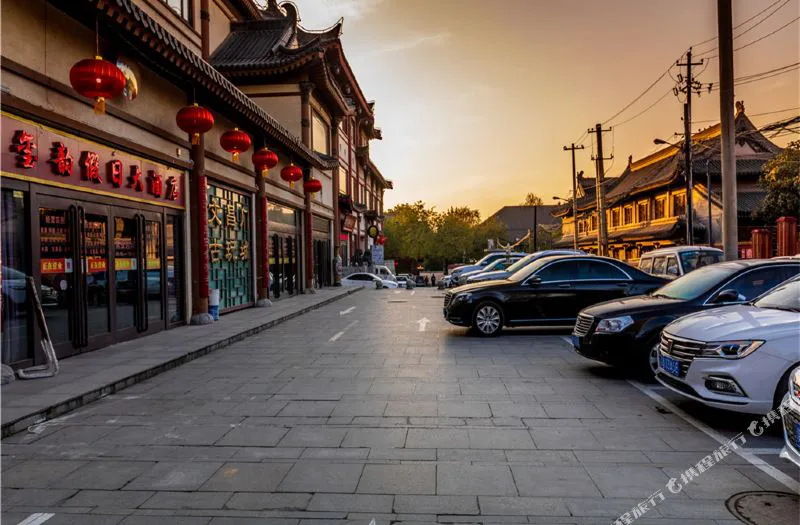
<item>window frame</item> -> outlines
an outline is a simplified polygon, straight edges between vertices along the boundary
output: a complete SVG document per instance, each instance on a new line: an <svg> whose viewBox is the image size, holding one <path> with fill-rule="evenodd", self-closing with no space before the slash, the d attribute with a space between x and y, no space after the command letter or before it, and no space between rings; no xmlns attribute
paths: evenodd
<svg viewBox="0 0 800 525"><path fill-rule="evenodd" d="M650 216L649 209L650 211L649 201L639 201L636 206L636 219L638 223L645 222L650 220ZM642 215L642 209L645 213L643 218Z"/></svg>
<svg viewBox="0 0 800 525"><path fill-rule="evenodd" d="M634 205L627 205L623 207L622 218L623 225L630 225L635 223L634 210ZM628 211L630 213L629 220L626 216Z"/></svg>
<svg viewBox="0 0 800 525"><path fill-rule="evenodd" d="M181 11L176 10L171 4L170 2L175 0L160 0L162 4L166 6L170 11L181 19L185 23L194 29L194 18L193 13L194 9L193 0L176 0L181 4Z"/></svg>
<svg viewBox="0 0 800 525"><path fill-rule="evenodd" d="M657 197L654 202L653 216L653 220L663 219L667 217L668 210L667 209L667 199L666 195L661 197ZM661 207L661 213L658 217L658 212L659 204Z"/></svg>
<svg viewBox="0 0 800 525"><path fill-rule="evenodd" d="M327 155L331 155L331 127L317 110L312 110L311 135L311 145L313 151ZM325 151L318 150L316 142L317 140L316 134L317 122L325 129Z"/></svg>
<svg viewBox="0 0 800 525"><path fill-rule="evenodd" d="M686 214L686 193L680 193L678 194L672 194L671 199L670 207L671 217L678 217L682 216ZM680 214L676 212L676 201L681 203L682 210Z"/></svg>

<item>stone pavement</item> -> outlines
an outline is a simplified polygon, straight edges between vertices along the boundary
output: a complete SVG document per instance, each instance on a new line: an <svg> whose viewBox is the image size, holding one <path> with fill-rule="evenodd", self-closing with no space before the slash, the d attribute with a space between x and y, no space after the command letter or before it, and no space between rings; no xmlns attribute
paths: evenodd
<svg viewBox="0 0 800 525"><path fill-rule="evenodd" d="M560 336L520 330L490 340L470 336L441 320L441 291L369 290L299 317L109 396L60 418L2 440L2 523L16 524L36 513L52 514L45 524L198 525L318 525L337 524L456 523L608 524L719 446L716 442L661 407L605 366L595 365L576 355ZM735 492L787 489L739 457L732 455L637 520L636 524L738 524L724 505Z"/></svg>
<svg viewBox="0 0 800 525"><path fill-rule="evenodd" d="M242 339L309 311L323 306L360 290L356 288L328 288L274 302L271 307L250 309L223 316L214 325L180 327L63 360L59 374L53 378L23 381L19 380L2 387L2 436L6 437L44 419L51 419L83 405Z"/></svg>

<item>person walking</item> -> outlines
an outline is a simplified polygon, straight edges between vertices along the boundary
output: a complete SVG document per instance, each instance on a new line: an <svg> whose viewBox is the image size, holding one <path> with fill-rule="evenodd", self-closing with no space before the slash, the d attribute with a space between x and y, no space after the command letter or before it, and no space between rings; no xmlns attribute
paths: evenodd
<svg viewBox="0 0 800 525"><path fill-rule="evenodd" d="M436 278L435 274L431 274L431 286L434 287L436 286Z"/></svg>

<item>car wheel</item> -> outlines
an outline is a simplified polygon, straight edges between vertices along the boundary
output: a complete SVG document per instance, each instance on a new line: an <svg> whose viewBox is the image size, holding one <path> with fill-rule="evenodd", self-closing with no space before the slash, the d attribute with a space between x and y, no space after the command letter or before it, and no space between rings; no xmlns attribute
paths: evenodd
<svg viewBox="0 0 800 525"><path fill-rule="evenodd" d="M496 335L501 331L503 324L503 316L502 311L496 303L490 302L484 302L477 306L473 315L473 321L472 325L477 331L479 335L488 337Z"/></svg>
<svg viewBox="0 0 800 525"><path fill-rule="evenodd" d="M778 384L776 389L775 396L773 402L773 409L777 409L780 405L788 392L789 388L789 378L792 372L799 364L795 364L783 375Z"/></svg>

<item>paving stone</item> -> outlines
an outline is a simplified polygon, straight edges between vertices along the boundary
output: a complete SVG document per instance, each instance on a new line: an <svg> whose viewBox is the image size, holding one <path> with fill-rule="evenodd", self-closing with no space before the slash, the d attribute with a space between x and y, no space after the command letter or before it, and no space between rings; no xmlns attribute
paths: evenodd
<svg viewBox="0 0 800 525"><path fill-rule="evenodd" d="M113 515L67 514L60 514L56 513L53 517L47 520L47 525L114 525L121 522L125 516L117 515Z"/></svg>
<svg viewBox="0 0 800 525"><path fill-rule="evenodd" d="M291 467L292 463L226 463L211 477L203 484L200 490L207 491L230 492L250 492L261 491L265 492L274 491Z"/></svg>
<svg viewBox="0 0 800 525"><path fill-rule="evenodd" d="M16 466L4 471L2 475L2 484L4 488L46 488L87 463L81 461L41 460L29 460Z"/></svg>
<svg viewBox="0 0 800 525"><path fill-rule="evenodd" d="M438 495L502 495L517 496L517 491L509 467L504 465L500 466L468 465L453 463L439 463L437 467L437 479L436 490Z"/></svg>
<svg viewBox="0 0 800 525"><path fill-rule="evenodd" d="M351 417L360 416L383 416L387 405L387 401L340 401L336 406L331 414L332 417L342 417L347 416Z"/></svg>
<svg viewBox="0 0 800 525"><path fill-rule="evenodd" d="M365 448L308 448L301 455L302 459L366 459L369 455L371 449Z"/></svg>
<svg viewBox="0 0 800 525"><path fill-rule="evenodd" d="M278 414L280 416L299 416L326 417L330 416L337 404L335 401L292 401L285 406Z"/></svg>
<svg viewBox="0 0 800 525"><path fill-rule="evenodd" d="M225 504L233 495L229 492L181 492L159 491L140 506L140 508L159 509L220 509L224 508Z"/></svg>
<svg viewBox="0 0 800 525"><path fill-rule="evenodd" d="M168 516L146 515L135 515L124 518L119 525L208 525L211 520L209 517L190 517Z"/></svg>
<svg viewBox="0 0 800 525"><path fill-rule="evenodd" d="M467 430L463 429L452 428L424 429L412 428L408 430L408 435L406 441L406 447L411 448L468 448L470 444L469 436Z"/></svg>
<svg viewBox="0 0 800 525"><path fill-rule="evenodd" d="M582 428L533 428L530 432L537 449L560 449L577 450L581 449L592 450L599 450L604 448L601 444L588 429Z"/></svg>
<svg viewBox="0 0 800 525"><path fill-rule="evenodd" d="M565 450L509 450L505 452L508 463L530 464L531 463L545 465L569 465L578 466L579 462L574 452Z"/></svg>
<svg viewBox="0 0 800 525"><path fill-rule="evenodd" d="M91 444L101 439L116 430L116 426L82 426L69 426L60 429L36 441L39 444L55 444L59 445L74 444Z"/></svg>
<svg viewBox="0 0 800 525"><path fill-rule="evenodd" d="M306 510L312 495L303 493L287 493L283 494L279 493L251 492L239 492L234 494L225 504L225 508L239 510L281 510L286 511L293 510Z"/></svg>
<svg viewBox="0 0 800 525"><path fill-rule="evenodd" d="M482 496L481 494L478 498L482 515L493 516L519 515L540 516L570 516L570 512L561 499L557 498L511 497L502 497ZM554 523L551 519L547 521ZM607 519L604 524L609 522Z"/></svg>
<svg viewBox="0 0 800 525"><path fill-rule="evenodd" d="M329 492L350 493L354 492L361 476L363 464L359 463L348 463L313 461L301 461L294 465L283 480L277 490L283 492Z"/></svg>
<svg viewBox="0 0 800 525"><path fill-rule="evenodd" d="M351 428L347 433L341 446L346 447L388 448L398 448L403 447L406 439L406 429L370 428Z"/></svg>
<svg viewBox="0 0 800 525"><path fill-rule="evenodd" d="M407 460L430 461L436 460L437 456L437 451L433 449L395 448L381 449L383 448L374 448L370 449L368 458L372 460Z"/></svg>
<svg viewBox="0 0 800 525"><path fill-rule="evenodd" d="M419 417L426 416L437 416L437 402L412 402L390 401L387 405L384 415L389 417L394 416L415 416Z"/></svg>
<svg viewBox="0 0 800 525"><path fill-rule="evenodd" d="M468 402L460 402L444 401L439 403L438 410L438 416L451 417L491 417L491 412L488 403Z"/></svg>
<svg viewBox="0 0 800 525"><path fill-rule="evenodd" d="M701 473L697 479L684 483L682 475L686 470L692 468L692 465L688 465L684 468L664 468L665 475L676 478L684 487L682 493L693 499L725 499L735 493L760 490L759 486L734 468L721 465L717 465Z"/></svg>
<svg viewBox="0 0 800 525"><path fill-rule="evenodd" d="M436 494L436 466L431 464L373 465L369 464L364 466L364 471L358 486L358 493L381 494Z"/></svg>
<svg viewBox="0 0 800 525"><path fill-rule="evenodd" d="M410 495L396 495L395 499L393 511L399 514L409 514L413 513L426 514L468 515L479 514L476 496L432 496Z"/></svg>
<svg viewBox="0 0 800 525"><path fill-rule="evenodd" d="M50 507L54 507L60 505L66 505L69 501L78 491L71 489L38 489L34 488L18 489L11 489L4 486L2 489L2 495L0 498L4 509L15 507L33 506ZM88 505L79 505L82 506L90 506Z"/></svg>
<svg viewBox="0 0 800 525"><path fill-rule="evenodd" d="M601 492L604 497L617 498L648 497L658 490L664 488L669 478L661 469L653 467L627 466L611 466L587 465L585 468Z"/></svg>
<svg viewBox="0 0 800 525"><path fill-rule="evenodd" d="M111 490L120 489L132 480L153 467L157 463L151 462L129 461L107 461L93 461L68 475L52 483L51 486L62 488L93 489Z"/></svg>
<svg viewBox="0 0 800 525"><path fill-rule="evenodd" d="M332 428L324 426L299 426L291 429L283 438L277 446L283 447L285 446L292 447L338 447L342 441L347 432L347 428Z"/></svg>
<svg viewBox="0 0 800 525"><path fill-rule="evenodd" d="M578 418L582 419L591 418L598 418L605 419L606 416L591 404L542 403L542 406L547 416L553 418Z"/></svg>
<svg viewBox="0 0 800 525"><path fill-rule="evenodd" d="M160 462L125 486L124 490L162 490L185 491L196 490L223 465L218 462Z"/></svg>
<svg viewBox="0 0 800 525"><path fill-rule="evenodd" d="M512 465L511 468L518 491L521 496L568 497L598 497L602 496L589 475L583 467L561 466L530 466Z"/></svg>
<svg viewBox="0 0 800 525"><path fill-rule="evenodd" d="M530 435L527 430L491 428L487 429L469 429L469 448L502 449L529 449L536 448Z"/></svg>
<svg viewBox="0 0 800 525"><path fill-rule="evenodd" d="M533 418L542 417L546 417L544 410L540 404L534 403L521 403L501 401L494 401L490 403L492 415L496 418L501 417L507 417L524 418L529 417Z"/></svg>
<svg viewBox="0 0 800 525"><path fill-rule="evenodd" d="M390 495L366 494L328 494L318 493L313 496L307 508L308 511L347 511L348 513L359 512L382 513L391 513L392 511L394 497Z"/></svg>
<svg viewBox="0 0 800 525"><path fill-rule="evenodd" d="M243 425L232 429L215 443L221 446L246 447L264 447L277 445L289 430L288 428L275 426L249 425Z"/></svg>

